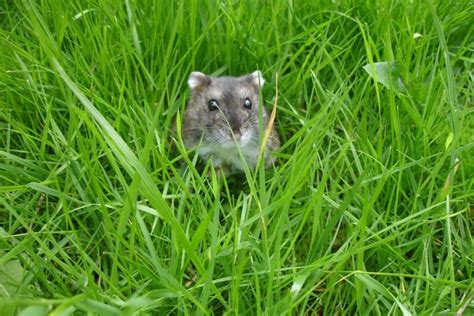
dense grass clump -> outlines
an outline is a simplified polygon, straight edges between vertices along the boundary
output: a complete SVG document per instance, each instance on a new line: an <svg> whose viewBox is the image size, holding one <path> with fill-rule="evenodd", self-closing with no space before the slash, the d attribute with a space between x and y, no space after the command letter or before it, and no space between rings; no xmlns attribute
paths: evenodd
<svg viewBox="0 0 474 316"><path fill-rule="evenodd" d="M93 314L103 315L134 314L232 314L301 315L474 313L473 255L474 141L473 96L474 4L469 1L176 1L172 0L150 1L14 1L2 0L0 6L0 315ZM186 80L192 70L215 74L240 75L261 69L267 82L262 97L267 108L277 105L276 127L283 143L276 166L266 171L261 167L242 174L223 176L184 147L180 136L172 132L174 118L182 116L188 94Z"/></svg>

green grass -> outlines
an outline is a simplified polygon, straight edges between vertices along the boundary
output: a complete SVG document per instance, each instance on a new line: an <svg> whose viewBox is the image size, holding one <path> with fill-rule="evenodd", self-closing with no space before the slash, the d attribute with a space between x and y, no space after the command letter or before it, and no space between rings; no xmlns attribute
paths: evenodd
<svg viewBox="0 0 474 316"><path fill-rule="evenodd" d="M57 315L206 314L327 315L362 314L377 315L474 313L473 236L474 161L473 54L474 48L473 3L468 1L148 1L17 1L0 0L0 315ZM182 140L170 131L175 117L183 113L188 95L186 80L191 71L237 75L251 72L259 68L267 81L262 98L270 109L278 93L277 128L283 144L276 167L225 177L183 147Z"/></svg>

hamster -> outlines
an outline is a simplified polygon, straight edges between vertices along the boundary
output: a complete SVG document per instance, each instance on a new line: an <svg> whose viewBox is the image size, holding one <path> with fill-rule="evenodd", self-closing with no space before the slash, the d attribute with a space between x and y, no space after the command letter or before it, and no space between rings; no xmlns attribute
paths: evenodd
<svg viewBox="0 0 474 316"><path fill-rule="evenodd" d="M191 97L186 108L182 128L183 141L186 147L191 148L197 147L198 153L203 160L212 160L215 167L229 168L234 171L244 170L238 147L250 169L256 166L260 150L259 139L259 101L258 94L263 86L264 80L259 70L250 74L239 77L212 77L199 72L192 72L187 82L191 91ZM271 153L279 148L281 142L273 125L264 152L265 167L271 166L275 159ZM267 129L269 118L268 112L262 106L263 132Z"/></svg>

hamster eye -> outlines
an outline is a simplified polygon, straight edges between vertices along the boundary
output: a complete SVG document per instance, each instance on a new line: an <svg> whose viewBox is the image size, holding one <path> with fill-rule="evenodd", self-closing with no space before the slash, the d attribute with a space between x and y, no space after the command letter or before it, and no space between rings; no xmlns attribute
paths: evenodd
<svg viewBox="0 0 474 316"><path fill-rule="evenodd" d="M249 98L246 98L244 101L244 107L247 109L251 109L252 107L252 103Z"/></svg>
<svg viewBox="0 0 474 316"><path fill-rule="evenodd" d="M208 103L208 107L209 111L213 111L217 110L219 105L217 101L215 99L211 99Z"/></svg>

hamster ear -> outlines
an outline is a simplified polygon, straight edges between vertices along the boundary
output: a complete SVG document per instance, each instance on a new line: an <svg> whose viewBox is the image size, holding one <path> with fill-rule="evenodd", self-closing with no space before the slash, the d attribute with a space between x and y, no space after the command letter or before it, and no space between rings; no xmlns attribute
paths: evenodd
<svg viewBox="0 0 474 316"><path fill-rule="evenodd" d="M191 72L187 82L191 90L198 90L204 87L205 86L210 84L210 78L203 73L195 71L196 72Z"/></svg>
<svg viewBox="0 0 474 316"><path fill-rule="evenodd" d="M250 74L249 77L251 81L256 87L261 88L263 87L265 81L263 77L261 72L257 70Z"/></svg>

